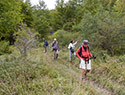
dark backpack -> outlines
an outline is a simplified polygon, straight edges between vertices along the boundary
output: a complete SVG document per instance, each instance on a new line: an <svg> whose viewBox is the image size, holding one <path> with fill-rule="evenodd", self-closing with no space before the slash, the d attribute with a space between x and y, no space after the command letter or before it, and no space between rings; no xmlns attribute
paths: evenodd
<svg viewBox="0 0 125 95"><path fill-rule="evenodd" d="M52 44L52 47L54 47L55 43L54 41Z"/></svg>
<svg viewBox="0 0 125 95"><path fill-rule="evenodd" d="M74 53L74 49L70 48L70 50L73 54Z"/></svg>
<svg viewBox="0 0 125 95"><path fill-rule="evenodd" d="M48 46L48 42L46 40L45 45Z"/></svg>
<svg viewBox="0 0 125 95"><path fill-rule="evenodd" d="M82 53L82 45L80 48L79 56L81 57ZM89 46L87 47L88 49L89 51Z"/></svg>

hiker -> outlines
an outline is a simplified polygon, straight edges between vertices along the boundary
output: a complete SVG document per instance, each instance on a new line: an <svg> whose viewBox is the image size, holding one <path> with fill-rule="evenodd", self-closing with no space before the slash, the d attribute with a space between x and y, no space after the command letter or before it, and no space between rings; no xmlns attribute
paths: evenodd
<svg viewBox="0 0 125 95"><path fill-rule="evenodd" d="M77 40L74 44L74 40L73 40L71 41L70 42L70 43L68 47L69 51L69 60L72 65L73 58L74 60L76 56L75 50L75 46L78 42Z"/></svg>
<svg viewBox="0 0 125 95"><path fill-rule="evenodd" d="M88 40L84 40L83 43L83 45L77 50L76 54L81 61L80 64L80 69L82 69L82 80L85 80L86 78L87 73L90 72L91 68L91 62L90 58L92 57L92 54L90 53Z"/></svg>
<svg viewBox="0 0 125 95"><path fill-rule="evenodd" d="M44 43L43 47L45 48L44 52L46 53L47 52L48 42L45 40L44 39Z"/></svg>
<svg viewBox="0 0 125 95"><path fill-rule="evenodd" d="M54 40L52 44L52 48L54 57L54 60L58 58L59 46L57 41L55 37Z"/></svg>

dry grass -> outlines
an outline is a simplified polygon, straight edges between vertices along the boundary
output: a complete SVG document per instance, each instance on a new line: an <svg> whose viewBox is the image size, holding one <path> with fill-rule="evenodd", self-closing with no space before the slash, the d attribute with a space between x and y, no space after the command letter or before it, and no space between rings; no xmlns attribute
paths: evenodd
<svg viewBox="0 0 125 95"><path fill-rule="evenodd" d="M91 81L86 81L86 83L81 82L81 75L80 71L76 66L78 65L70 65L68 62L68 53L65 52L67 51L60 52L59 59L56 61L53 60L52 53L43 54L42 49L35 49L31 51L29 51L28 57L24 59L20 59L16 56L13 55L17 53L15 51L14 54L3 56L0 57L0 62L4 63L0 65L0 83L1 95L110 95L111 93L107 94L106 90L100 88L100 90L95 83L94 85ZM97 68L98 66L98 70L93 69L89 77L92 81L93 80L98 83L105 88L111 88L108 90L112 90L112 85L106 86L104 84L105 82L103 78L108 78L107 83L116 83L108 80L114 80L111 78L116 78L118 82L116 84L118 85L119 89L120 92L117 91L119 90L113 90L116 93L121 93L115 95L123 95L123 89L119 88L122 87L125 79L122 79L122 75L124 78L124 73L121 73L121 77L120 78L117 76L115 77L115 73L113 76L112 73L113 71L118 72L116 71L120 69L116 69L111 72L109 69L113 67L112 66L111 64L106 65L102 64L98 65L99 64L95 64L94 66L93 64L93 68ZM102 73L98 72L101 71L105 73L101 75L100 74ZM78 63L78 59L74 61L76 62L74 63ZM105 77L104 77L106 73L109 76ZM12 58L14 57L15 59ZM99 77L96 76L101 76ZM96 80L101 80L99 81Z"/></svg>

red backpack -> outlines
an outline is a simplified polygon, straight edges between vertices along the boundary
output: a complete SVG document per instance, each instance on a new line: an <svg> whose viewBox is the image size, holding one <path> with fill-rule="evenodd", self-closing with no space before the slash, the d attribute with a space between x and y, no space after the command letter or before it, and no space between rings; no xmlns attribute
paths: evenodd
<svg viewBox="0 0 125 95"><path fill-rule="evenodd" d="M81 57L82 53L82 45L80 48L79 56ZM89 46L87 46L87 47L90 52Z"/></svg>

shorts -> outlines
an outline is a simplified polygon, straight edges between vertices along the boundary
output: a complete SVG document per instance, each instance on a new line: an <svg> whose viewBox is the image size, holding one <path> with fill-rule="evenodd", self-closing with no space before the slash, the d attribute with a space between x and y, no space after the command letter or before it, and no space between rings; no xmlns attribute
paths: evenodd
<svg viewBox="0 0 125 95"><path fill-rule="evenodd" d="M91 70L91 60L87 61L86 60L86 64L85 64L85 60L81 59L80 68L81 69Z"/></svg>

